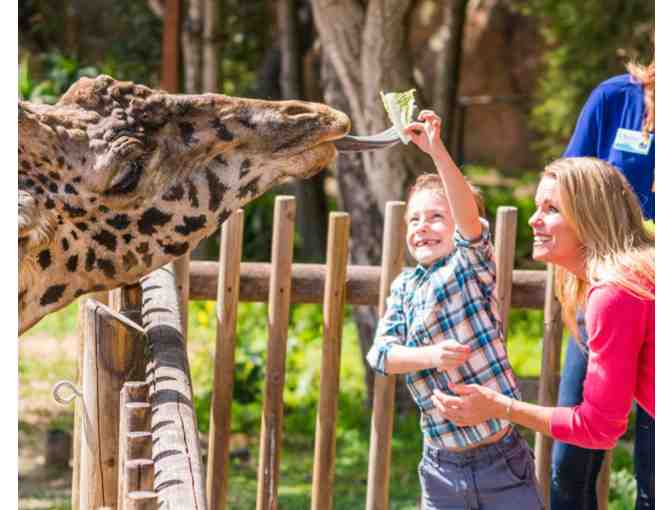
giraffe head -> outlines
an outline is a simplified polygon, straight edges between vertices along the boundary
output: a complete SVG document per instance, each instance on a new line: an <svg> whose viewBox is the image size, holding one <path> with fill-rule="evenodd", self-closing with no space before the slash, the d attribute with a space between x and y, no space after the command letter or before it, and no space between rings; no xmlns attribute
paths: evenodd
<svg viewBox="0 0 672 510"><path fill-rule="evenodd" d="M215 95L175 95L102 76L93 79L83 78L73 85L55 106L19 103L19 295L20 327L22 331L48 313L64 306L80 295L136 281L140 276L191 250L204 237L214 231L234 210L255 198L285 177L308 177L325 168L337 155L333 142L347 134L351 125L346 115L321 104L293 101L272 102Z"/></svg>

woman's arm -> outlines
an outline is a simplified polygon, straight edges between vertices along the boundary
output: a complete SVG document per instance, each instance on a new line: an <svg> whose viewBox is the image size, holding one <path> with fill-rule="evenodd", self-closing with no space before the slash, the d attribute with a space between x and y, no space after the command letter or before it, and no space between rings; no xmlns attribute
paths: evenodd
<svg viewBox="0 0 672 510"><path fill-rule="evenodd" d="M652 307L651 303L634 297L623 290L613 286L595 288L589 294L586 318L590 338L589 345L591 350L584 387L584 401L576 407L546 407L515 401L488 388L477 385L448 386L458 396L450 396L434 390L433 402L443 416L459 425L474 425L491 418L503 418L566 442L587 448L607 449L612 447L627 428L627 419L633 399L637 378L642 376L639 370L639 351L646 335L647 307Z"/></svg>
<svg viewBox="0 0 672 510"><path fill-rule="evenodd" d="M491 418L497 418L504 419L549 436L551 435L551 417L555 408L542 406L519 401L496 392L486 387L478 385L451 385L450 389L458 396L450 396L438 390L434 390L432 401L443 416L460 426L475 425Z"/></svg>

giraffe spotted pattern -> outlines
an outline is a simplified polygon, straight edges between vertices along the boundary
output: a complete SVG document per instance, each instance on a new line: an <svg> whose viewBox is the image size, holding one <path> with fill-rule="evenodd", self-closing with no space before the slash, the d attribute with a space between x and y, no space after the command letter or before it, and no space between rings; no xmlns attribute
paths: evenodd
<svg viewBox="0 0 672 510"><path fill-rule="evenodd" d="M18 193L19 294L20 331L24 331L45 315L64 306L80 295L137 281L143 275L193 249L201 239L213 232L235 209L255 198L286 177L308 177L327 167L337 154L332 142L344 136L350 130L347 116L324 105L297 101L272 102L229 97L221 95L173 95L101 75L95 79L83 78L71 87L55 106L19 102Z"/></svg>

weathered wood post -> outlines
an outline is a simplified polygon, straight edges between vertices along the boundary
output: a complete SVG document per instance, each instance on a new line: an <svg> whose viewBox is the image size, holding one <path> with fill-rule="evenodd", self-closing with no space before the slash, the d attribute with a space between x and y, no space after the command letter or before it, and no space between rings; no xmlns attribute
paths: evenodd
<svg viewBox="0 0 672 510"><path fill-rule="evenodd" d="M549 264L547 270L546 291L544 313L544 332L541 373L539 383L538 404L545 406L555 406L557 401L558 382L563 328L560 303L555 296L555 267ZM550 466L552 439L540 433L535 433L535 439L536 475L541 487L546 506L549 506L550 488Z"/></svg>
<svg viewBox="0 0 672 510"><path fill-rule="evenodd" d="M331 510L333 503L333 486L336 444L336 424L339 384L342 331L345 300L345 280L347 271L350 218L347 213L330 213L327 247L326 277L323 308L324 332L320 381L320 395L315 435L316 437L313 468L311 510Z"/></svg>
<svg viewBox="0 0 672 510"><path fill-rule="evenodd" d="M82 408L83 402L79 398L75 400L73 427L73 465L71 489L71 504L72 510L79 510L80 496L79 484L80 480L81 444L81 430ZM82 365L84 356L86 310L84 304L87 299L93 299L101 302L107 305L108 299L108 292L103 291L90 294L79 298L78 303L77 338L78 338L77 351L77 363L76 386L82 388L82 373L83 369Z"/></svg>
<svg viewBox="0 0 672 510"><path fill-rule="evenodd" d="M236 326L243 233L243 212L240 208L221 226L221 234L216 312L217 316L217 331L214 370L213 392L211 405L207 473L207 499L211 510L223 510L227 507L231 414L233 395L235 360Z"/></svg>
<svg viewBox="0 0 672 510"><path fill-rule="evenodd" d="M511 306L511 301L513 278L513 271L515 255L515 247L517 224L517 208L501 206L497 208L495 239L496 284L496 295L503 332L503 336L505 343L508 333L509 313Z"/></svg>
<svg viewBox="0 0 672 510"><path fill-rule="evenodd" d="M389 475L391 456L391 439L394 419L395 375L384 376L376 373L374 387L373 411L371 426L367 488L366 510L387 510L389 506ZM384 315L386 298L389 294L391 284L395 277L401 272L404 261L405 235L406 227L404 219L405 202L389 202L386 204L380 288L378 308L380 317Z"/></svg>
<svg viewBox="0 0 672 510"><path fill-rule="evenodd" d="M97 301L87 300L85 304L85 339L82 376L83 407L80 427L82 431L79 492L81 509L115 505L117 501L117 484L118 470L117 466L119 421L119 395L123 384L137 365L137 360L143 357L143 330L137 324Z"/></svg>
<svg viewBox="0 0 672 510"><path fill-rule="evenodd" d="M294 224L295 220L295 198L287 196L278 196L275 201L271 263L272 267L268 300L268 333L267 370L265 379L260 444L259 463L257 479L257 491L256 510L275 510L277 506L277 496L279 477L279 465L282 437L283 409L283 391L285 379L285 365L290 303Z"/></svg>
<svg viewBox="0 0 672 510"><path fill-rule="evenodd" d="M126 510L157 510L159 507L159 499L156 492L148 491L137 491L129 493L126 499L125 506ZM178 508L173 506L168 506L168 508Z"/></svg>

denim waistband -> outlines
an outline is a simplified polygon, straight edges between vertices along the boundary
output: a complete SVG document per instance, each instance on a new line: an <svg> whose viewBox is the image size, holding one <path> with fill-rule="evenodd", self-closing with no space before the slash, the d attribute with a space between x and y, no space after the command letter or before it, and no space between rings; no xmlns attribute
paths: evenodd
<svg viewBox="0 0 672 510"><path fill-rule="evenodd" d="M524 441L517 429L512 425L510 431L502 438L497 442L476 447L462 451L453 451L436 447L426 443L423 446L423 455L437 462L449 462L457 464L462 464L477 461L481 459L487 460L505 454L510 453L519 448Z"/></svg>

